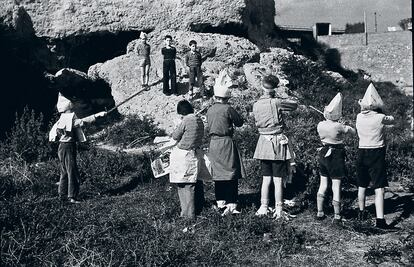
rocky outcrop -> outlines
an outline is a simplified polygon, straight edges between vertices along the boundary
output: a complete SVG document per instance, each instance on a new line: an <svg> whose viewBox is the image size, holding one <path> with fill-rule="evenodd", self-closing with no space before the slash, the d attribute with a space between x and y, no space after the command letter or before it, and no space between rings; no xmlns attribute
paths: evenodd
<svg viewBox="0 0 414 267"><path fill-rule="evenodd" d="M151 46L151 59L150 82L159 81L162 77L162 56L160 52L163 45L163 38L167 34L174 36L174 44L177 49L179 59L176 60L177 66L177 73L179 74L178 87L181 96L165 96L162 92L162 87L161 83L154 85L150 91L144 93L128 102L119 108L120 114L147 114L154 117L155 121L160 123L161 128L171 131L173 126L171 117L176 116L175 111L175 106L179 99L182 99L188 89L188 80L187 71L183 60L185 54L188 50L188 42L192 39L196 40L202 53L208 53L210 55L202 65L203 73L207 86L212 86L214 82L214 78L218 75L219 70L225 67L235 70L245 63L250 62L259 58L259 49L251 42L243 38L218 34L197 33L180 31L162 31L155 35L151 34L148 42ZM137 63L139 59L134 52L135 40L128 45L127 54L93 66L91 66L87 75L102 78L110 84L115 102L118 103L125 99L129 96L141 89L140 74L140 69Z"/></svg>
<svg viewBox="0 0 414 267"><path fill-rule="evenodd" d="M134 30L145 31L168 29L179 30L188 30L202 32L214 32L219 33L226 30L229 35L233 30L236 35L249 35L252 39L262 38L264 34L269 34L274 28L275 5L273 0L212 0L208 1L198 0L164 0L160 1L138 0L103 0L99 1L77 0L58 0L42 1L22 0L18 3L25 8L31 17L37 36L59 38L96 32L118 32ZM0 4L0 9L9 10L15 0L3 0Z"/></svg>

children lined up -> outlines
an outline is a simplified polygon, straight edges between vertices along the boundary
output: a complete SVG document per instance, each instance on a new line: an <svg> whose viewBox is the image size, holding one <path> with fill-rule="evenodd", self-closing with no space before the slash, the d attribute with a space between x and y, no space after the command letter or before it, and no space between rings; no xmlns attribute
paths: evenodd
<svg viewBox="0 0 414 267"><path fill-rule="evenodd" d="M344 141L345 135L358 133L359 141L357 167L358 200L359 208L358 220L366 220L365 201L365 192L370 182L375 191L376 227L384 229L390 228L384 218L384 187L388 186L385 157L385 125L393 124L395 118L383 114L384 103L373 85L370 84L363 98L358 101L362 111L357 115L356 130L339 122L342 116L342 96L339 92L324 110L325 120L320 122L317 127L317 132L323 145L318 151L320 182L317 198L317 211L316 218L320 220L326 218L323 206L329 178L332 182L334 222L341 223L341 181L346 175ZM254 119L260 135L256 147L254 158L260 160L262 176L260 207L256 212L257 216L270 215L277 219L286 217L282 207L283 193L283 180L288 177L294 155L288 138L285 134L285 125L283 113L295 110L298 106L297 102L277 98L275 92L279 82L278 78L272 75L268 75L262 78L263 96L253 104ZM211 163L211 175L214 182L217 207L224 215L241 213L237 208L238 198L238 181L244 174L244 168L238 148L233 139L234 128L243 126L244 121L240 114L228 104L233 83L226 70L222 70L216 80L214 87L215 102L207 111L207 131L210 138L209 151L209 159ZM204 131L204 124L200 117L194 114L194 110L190 102L183 100L177 104L177 113L183 117L171 136L178 143L171 153L170 182L177 184L182 217L194 218L201 210L204 200L201 168L205 168L204 154L201 148ZM50 132L49 139L53 141L59 140L60 144L58 153L61 173L58 193L63 198L67 197L70 203L78 203L79 183L79 174L76 162L76 142L84 142L86 139L81 129L84 124L93 122L99 117L105 116L107 112L101 112L79 120L73 112L73 104L59 93L57 107L61 116ZM166 36L166 45L163 49L165 75L175 73L175 48L170 45L172 37ZM275 189L275 210L269 207L269 187L273 182ZM175 82L171 80L171 91L175 92ZM168 84L164 82L164 92L168 92ZM199 65L193 74L199 74ZM194 52L195 43L190 43L194 48L189 53ZM199 58L200 54L191 55ZM173 74L170 79L176 79ZM188 62L192 60L189 55ZM142 78L147 81L147 77Z"/></svg>
<svg viewBox="0 0 414 267"><path fill-rule="evenodd" d="M163 93L168 96L172 94L178 95L177 86L177 78L176 65L175 61L177 57L177 49L172 45L173 39L171 35L166 35L164 39L165 46L161 49L161 53L163 56ZM200 89L201 96L206 98L206 94L201 66L203 61L205 60L197 49L197 42L194 40L190 40L189 45L190 51L187 52L184 59L186 65L189 78L188 94L191 99L194 95L193 87L197 84ZM141 32L139 40L135 48L135 51L139 58L139 66L141 70L141 84L144 86L148 86L149 78L149 69L151 64L150 59L150 46L147 42L147 33Z"/></svg>

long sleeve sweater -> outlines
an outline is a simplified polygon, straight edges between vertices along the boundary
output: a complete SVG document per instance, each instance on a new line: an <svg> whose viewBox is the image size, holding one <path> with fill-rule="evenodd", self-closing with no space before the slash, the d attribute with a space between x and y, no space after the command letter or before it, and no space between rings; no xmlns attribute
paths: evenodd
<svg viewBox="0 0 414 267"><path fill-rule="evenodd" d="M325 120L318 123L317 130L322 143L327 144L343 144L343 139L344 141L345 134L354 134L356 133L355 129L349 126L344 125L338 122L329 120Z"/></svg>
<svg viewBox="0 0 414 267"><path fill-rule="evenodd" d="M365 110L367 111L363 111L357 115L356 124L356 128L358 133L359 139L359 148L379 148L385 146L385 125L390 125L394 123L394 118L391 116L387 116L381 113L369 110Z"/></svg>
<svg viewBox="0 0 414 267"><path fill-rule="evenodd" d="M232 136L234 131L233 126L240 127L242 126L244 122L243 119L235 109L228 104L220 103L216 103L210 107L207 112L207 123L208 131L210 136Z"/></svg>
<svg viewBox="0 0 414 267"><path fill-rule="evenodd" d="M174 140L178 141L177 147L181 149L188 150L199 148L202 144L202 140L204 133L204 126L203 122L200 117L194 114L187 114L183 119L177 128L173 132L172 136Z"/></svg>
<svg viewBox="0 0 414 267"><path fill-rule="evenodd" d="M291 111L295 110L298 106L297 102L290 100L282 100L277 98L273 98L266 95L263 95L258 101L254 103L253 108L253 112L255 119L256 125L260 134L273 134L282 133L284 125L282 113L285 111Z"/></svg>

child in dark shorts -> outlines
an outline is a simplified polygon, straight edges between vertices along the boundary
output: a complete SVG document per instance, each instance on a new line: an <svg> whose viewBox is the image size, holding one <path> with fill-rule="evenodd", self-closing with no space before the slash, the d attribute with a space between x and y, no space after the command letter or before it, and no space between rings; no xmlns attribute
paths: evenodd
<svg viewBox="0 0 414 267"><path fill-rule="evenodd" d="M385 223L384 214L384 188L388 186L386 174L385 149L385 125L390 125L394 123L394 118L391 116L386 116L382 111L384 104L373 84L371 82L363 98L358 101L362 111L357 115L356 126L359 138L359 144L357 166L358 201L359 209L358 219L365 220L365 203L366 189L370 184L375 191L376 227L386 229L391 227Z"/></svg>
<svg viewBox="0 0 414 267"><path fill-rule="evenodd" d="M324 113L325 121L320 122L317 127L318 134L323 144L318 153L318 158L320 177L320 184L317 196L317 208L318 210L316 218L320 220L326 217L323 210L323 204L328 184L328 179L332 180L333 201L332 202L334 209L334 222L341 222L341 209L340 205L341 201L340 195L341 191L341 179L346 176L345 157L345 151L343 141L345 134L355 134L355 129L349 126L344 125L338 121L342 115L342 96L339 92L326 108L325 106Z"/></svg>
<svg viewBox="0 0 414 267"><path fill-rule="evenodd" d="M279 79L273 75L268 75L263 77L262 84L263 94L258 101L253 104L253 112L256 126L260 135L255 149L254 158L260 160L263 178L261 189L261 205L256 214L257 216L270 215L277 219L288 219L288 214L283 211L283 180L287 179L291 166L294 155L289 146L289 140L285 133L285 124L283 118L283 113L290 111L294 111L299 105L294 101L281 99L276 97L275 91L279 83ZM275 190L275 207L274 211L269 208L269 188L273 182Z"/></svg>

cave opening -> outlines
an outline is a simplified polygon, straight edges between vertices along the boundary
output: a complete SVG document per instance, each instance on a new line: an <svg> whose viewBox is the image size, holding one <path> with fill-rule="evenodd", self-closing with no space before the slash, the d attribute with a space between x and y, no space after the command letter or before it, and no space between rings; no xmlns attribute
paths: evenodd
<svg viewBox="0 0 414 267"><path fill-rule="evenodd" d="M65 67L72 68L86 72L90 66L100 62L104 62L121 55L126 54L126 48L128 43L135 39L139 38L140 31L130 30L132 31L121 31L116 33L105 31L89 33L81 35L71 36L59 39L46 39L51 49L61 61L59 68ZM53 71L57 71L55 68Z"/></svg>

